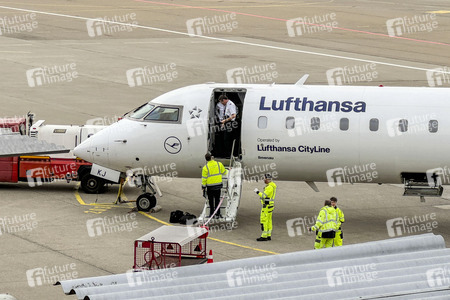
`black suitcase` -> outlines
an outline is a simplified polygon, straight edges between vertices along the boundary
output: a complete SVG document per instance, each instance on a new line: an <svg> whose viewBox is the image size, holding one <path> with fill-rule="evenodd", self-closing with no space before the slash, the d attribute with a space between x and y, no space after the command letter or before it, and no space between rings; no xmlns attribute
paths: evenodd
<svg viewBox="0 0 450 300"><path fill-rule="evenodd" d="M184 216L184 215L183 211L177 210L176 211L172 211L170 215L170 223L179 223L181 218Z"/></svg>

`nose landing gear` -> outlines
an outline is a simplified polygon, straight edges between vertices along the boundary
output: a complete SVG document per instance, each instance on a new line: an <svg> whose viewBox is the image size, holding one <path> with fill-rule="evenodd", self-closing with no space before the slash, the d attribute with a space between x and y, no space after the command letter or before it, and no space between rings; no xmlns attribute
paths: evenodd
<svg viewBox="0 0 450 300"><path fill-rule="evenodd" d="M140 174L134 180L134 184L142 189L143 193L138 197L136 201L137 209L140 211L148 212L149 211L156 206L157 202L155 195L163 196L159 188L151 176ZM147 187L151 191L147 193Z"/></svg>
<svg viewBox="0 0 450 300"><path fill-rule="evenodd" d="M138 210L138 211L142 211L146 212L150 211L150 209L156 206L157 200L153 193L149 193L148 192L143 194L142 194L137 198L136 203Z"/></svg>

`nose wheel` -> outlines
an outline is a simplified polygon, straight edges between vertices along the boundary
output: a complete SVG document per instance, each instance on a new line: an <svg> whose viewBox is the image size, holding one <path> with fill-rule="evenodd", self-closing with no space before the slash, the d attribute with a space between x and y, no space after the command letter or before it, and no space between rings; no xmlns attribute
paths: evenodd
<svg viewBox="0 0 450 300"><path fill-rule="evenodd" d="M138 210L141 211L147 212L151 210L150 209L156 206L157 200L156 198L153 194L149 193L146 193L142 194L137 198L136 203Z"/></svg>
<svg viewBox="0 0 450 300"><path fill-rule="evenodd" d="M143 174L134 175L137 177L132 180L136 187L140 187L143 193L136 199L136 204L138 211L142 211L147 212L156 206L157 202L155 195L157 194L162 197L162 195L157 185L154 181L151 176L147 176ZM146 192L148 188L150 192Z"/></svg>

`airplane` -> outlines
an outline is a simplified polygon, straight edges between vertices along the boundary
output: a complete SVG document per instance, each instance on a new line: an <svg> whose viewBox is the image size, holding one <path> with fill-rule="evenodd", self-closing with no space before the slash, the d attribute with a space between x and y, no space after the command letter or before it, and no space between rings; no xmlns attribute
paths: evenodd
<svg viewBox="0 0 450 300"><path fill-rule="evenodd" d="M423 202L425 196L440 196L450 177L449 164L450 144L445 142L450 135L450 88L410 87L305 85L307 74L294 84L231 84L207 83L183 87L161 95L126 114L122 119L96 134L75 148L75 155L109 172L115 172L114 179L124 178L127 173L141 178L143 194L137 200L138 209L147 210L156 204L156 193L161 194L152 177L166 173L168 164L176 164L177 177L198 178L200 187L201 170L205 163L204 154L210 152L218 160L229 164L234 173L233 190L227 190L236 200L234 211L228 216L235 217L243 180L261 179L265 173L273 173L276 180L291 181L304 181L317 192L316 182L327 182L331 187L349 183L405 184L404 195L419 196ZM226 95L238 108L235 139L231 152L224 155L218 152L220 128L215 120L216 103L219 95Z"/></svg>

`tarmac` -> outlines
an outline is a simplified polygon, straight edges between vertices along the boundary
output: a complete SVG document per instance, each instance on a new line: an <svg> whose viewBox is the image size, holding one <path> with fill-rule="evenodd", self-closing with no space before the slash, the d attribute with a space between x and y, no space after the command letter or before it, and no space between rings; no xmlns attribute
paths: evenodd
<svg viewBox="0 0 450 300"><path fill-rule="evenodd" d="M139 0L133 1L88 1L25 0L18 2L0 0L0 64L2 72L1 117L22 116L31 111L49 124L111 124L115 118L165 92L188 85L206 82L228 82L230 69L259 70L259 83L271 83L270 76L277 83L294 83L304 74L310 74L307 84L329 84L331 69L356 70L359 79L344 85L431 86L429 71L448 65L450 60L450 9L445 1L293 1L181 1L163 2ZM112 185L106 194L88 195L78 191L78 183L58 182L31 187L26 183L0 185L0 232L0 293L8 293L19 299L76 299L64 295L61 288L52 286L53 280L107 275L126 272L133 266L133 241L169 221L170 212L177 209L199 215L204 205L199 179L167 178L158 183L164 195L157 199L162 211L148 214L132 212L133 203L114 205L118 188ZM258 242L260 203L253 191L254 187L263 188L263 182L245 182L236 224L213 224L206 247L213 250L214 262L312 249L315 237L304 230L317 214L325 199L335 196L345 214L344 245L430 232L442 235L450 247L450 194L420 202L417 197L403 197L403 187L392 185L359 184L330 187L327 183L317 183L320 192L314 192L306 183L277 181L278 187L272 242ZM132 87L127 77L128 69L146 68L159 76L157 80ZM47 82L31 69L44 68L54 76L52 82ZM114 230L93 230L92 223L99 217ZM392 221L401 217L408 224L408 230L393 230ZM126 199L136 199L141 190L126 185ZM303 18L308 23L323 24L295 26L288 20ZM403 32L390 21L398 18L404 19ZM92 23L94 18L103 18L111 22L101 26ZM199 31L199 17L208 25ZM443 79L442 86L449 87L450 82Z"/></svg>

